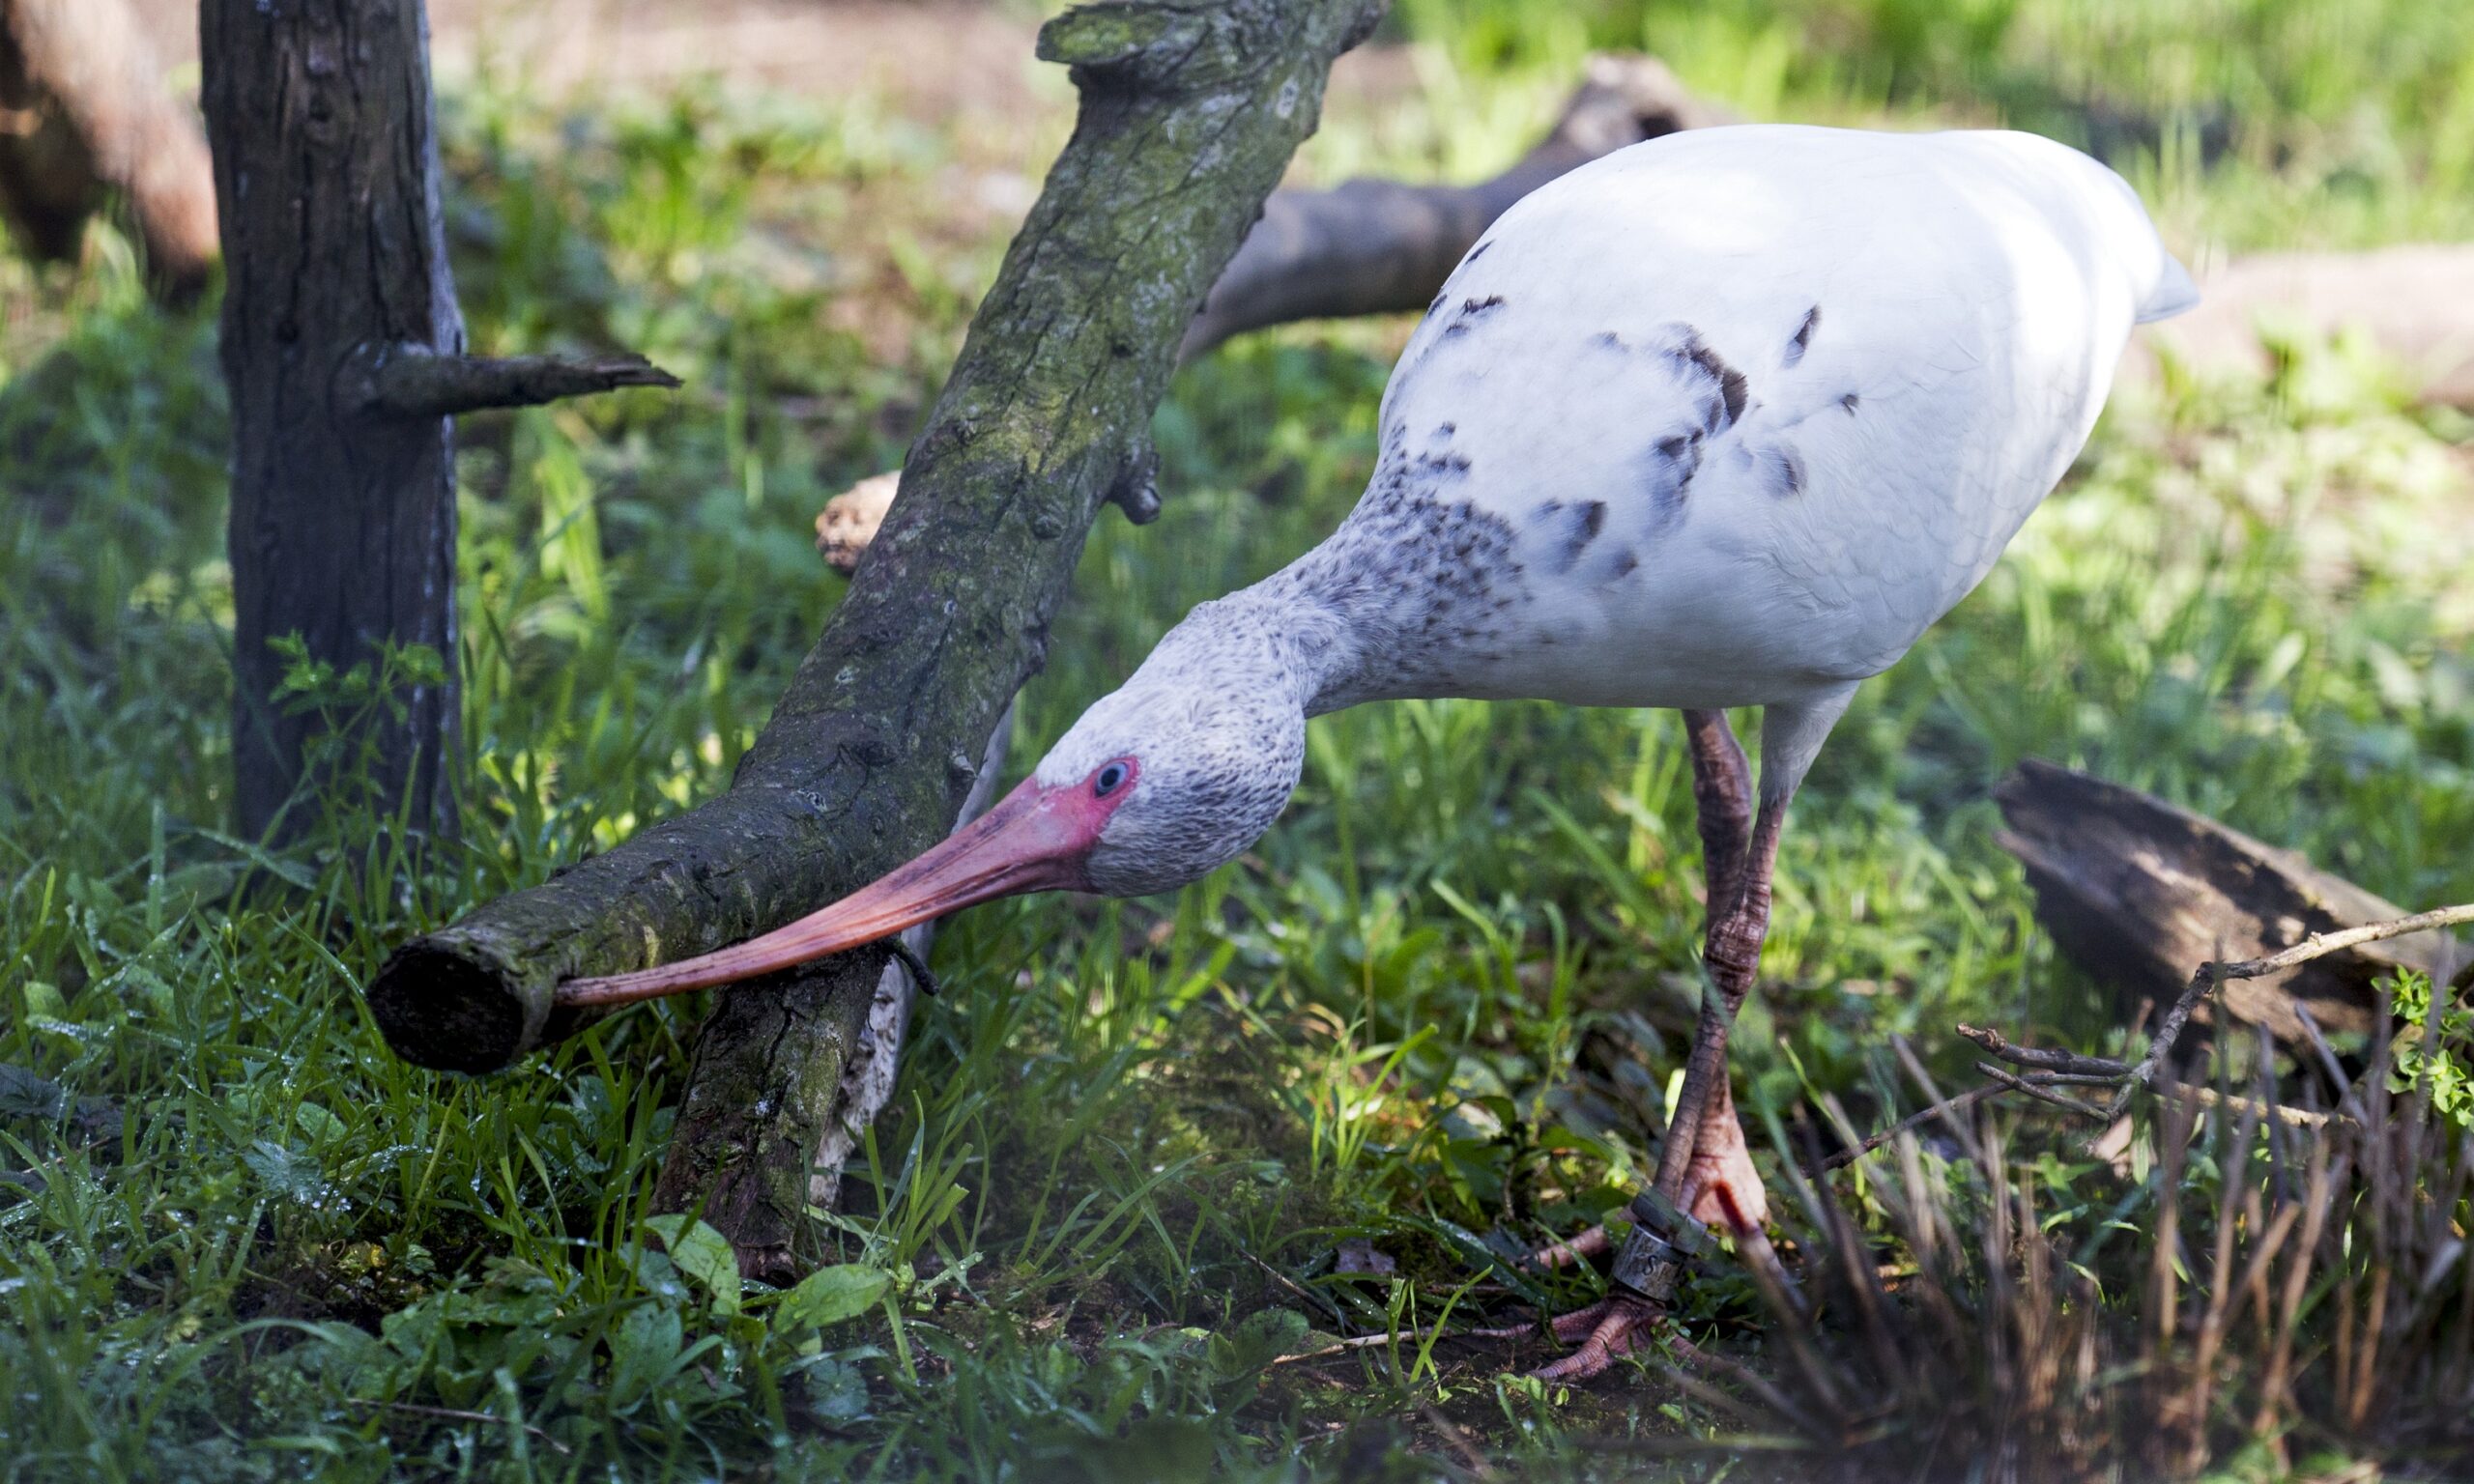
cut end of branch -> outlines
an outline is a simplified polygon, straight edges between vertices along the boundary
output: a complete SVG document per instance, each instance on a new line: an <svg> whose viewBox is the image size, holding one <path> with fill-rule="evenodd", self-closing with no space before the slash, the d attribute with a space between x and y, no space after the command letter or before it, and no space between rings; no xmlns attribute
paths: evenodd
<svg viewBox="0 0 2474 1484"><path fill-rule="evenodd" d="M434 937L409 943L389 957L364 990L367 1005L389 1047L406 1060L429 1069L475 1074L504 1070L531 1048L526 986L513 975Z"/></svg>
<svg viewBox="0 0 2474 1484"><path fill-rule="evenodd" d="M854 573L859 561L880 527L899 490L900 471L896 470L866 478L827 501L816 521L817 546L828 564L847 577Z"/></svg>
<svg viewBox="0 0 2474 1484"><path fill-rule="evenodd" d="M423 349L397 347L370 369L362 405L379 415L401 418L440 417L491 409L518 408L627 387L646 386L676 389L679 380L639 355L590 357L536 356L497 358L438 355Z"/></svg>

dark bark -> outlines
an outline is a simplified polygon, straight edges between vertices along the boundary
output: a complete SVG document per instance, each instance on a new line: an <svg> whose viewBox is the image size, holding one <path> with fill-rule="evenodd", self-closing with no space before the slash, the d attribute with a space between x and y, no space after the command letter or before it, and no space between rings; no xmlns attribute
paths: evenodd
<svg viewBox="0 0 2474 1484"><path fill-rule="evenodd" d="M123 194L146 253L151 282L165 297L185 300L206 284L217 249L216 203L206 146L192 111L164 89L159 61L125 0L0 0L0 213L34 256L63 260L76 255L86 221L112 190Z"/></svg>
<svg viewBox="0 0 2474 1484"><path fill-rule="evenodd" d="M1592 58L1585 79L1554 130L1512 168L1487 182L1466 186L1414 186L1380 180L1354 180L1330 190L1277 191L1186 333L1181 355L1190 360L1236 333L1298 320L1422 310L1477 239L1507 208L1547 182L1617 149L1679 130L1733 121L1730 114L1694 99L1664 65L1649 57L1609 55Z"/></svg>
<svg viewBox="0 0 2474 1484"><path fill-rule="evenodd" d="M2005 778L1996 794L2008 827L1997 839L2023 863L2037 899L2037 917L2075 964L2126 996L2129 1011L2178 999L2196 964L2250 958L2319 932L2402 918L2404 910L2304 859L2149 795L2032 758ZM2403 966L2421 969L2444 985L2465 962L2465 950L2449 933L2434 931L2356 946L2275 976L2227 981L2218 1001L2236 1021L2259 1024L2289 1043L2306 1040L2296 1006L2301 1005L2324 1030L2364 1033L2383 1008L2372 982ZM2198 1017L2209 1019L2215 1007L2202 1004Z"/></svg>
<svg viewBox="0 0 2474 1484"><path fill-rule="evenodd" d="M287 715L273 699L284 669L270 641L298 633L315 657L342 669L375 661L377 644L426 645L453 665L455 518L448 421L365 416L349 374L373 347L414 345L446 357L465 348L440 221L440 182L420 0L380 6L352 0L205 0L200 19L204 91L227 269L220 349L234 418L230 541L235 597L235 820L249 835L273 826L305 783L303 752L323 725L315 714ZM374 782L419 825L446 823L449 794L443 782L457 731L457 688L448 681L406 690L400 715L382 706L344 746L371 750Z"/></svg>
<svg viewBox="0 0 2474 1484"><path fill-rule="evenodd" d="M944 835L974 780L990 728L1042 658L1047 631L1099 506L1147 488L1149 421L1174 369L1178 339L1301 139L1315 126L1330 61L1368 31L1380 9L1372 0L1153 0L1090 6L1049 22L1039 53L1072 67L1082 103L1076 129L976 316L963 354L905 464L904 490L856 579L726 794L532 890L491 903L394 955L367 989L373 1015L399 1053L427 1065L484 1071L575 1030L585 1017L550 1008L556 983L699 954L784 923L863 884ZM704 1031L659 1197L673 1208L701 1201L754 1272L784 1271L799 1239L810 1162L886 956L871 948L725 993Z"/></svg>
<svg viewBox="0 0 2474 1484"><path fill-rule="evenodd" d="M454 602L455 514L449 414L669 379L641 361L467 360L441 221L441 187L421 0L205 0L200 20L205 97L227 271L220 350L233 412L230 550L235 594L235 817L245 834L298 830L324 781L309 766L313 751L354 770L366 762L380 808L428 829L449 823L451 793L445 782L458 728ZM276 697L286 664L270 642L292 634L337 671L380 662L382 645L426 645L446 662L445 681L408 686L354 718L287 713Z"/></svg>

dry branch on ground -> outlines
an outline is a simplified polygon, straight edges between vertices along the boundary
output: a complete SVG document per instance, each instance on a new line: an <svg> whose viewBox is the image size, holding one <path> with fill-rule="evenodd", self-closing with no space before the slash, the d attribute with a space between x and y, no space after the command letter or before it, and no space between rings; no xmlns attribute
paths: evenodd
<svg viewBox="0 0 2474 1484"><path fill-rule="evenodd" d="M1928 1088L1929 1105L1824 1160L1821 1171L1850 1164L1907 1131L2006 1093L2027 1096L2111 1127L2143 1089L2164 1099L2302 1127L2325 1127L2337 1114L2277 1102L2264 1086L2257 1098L2182 1083L2173 1074L2172 1055L2188 1024L2217 1010L2335 1063L2320 1027L2371 1032L2389 1011L2373 981L2407 968L2429 974L2438 985L2474 971L2474 959L2449 929L2474 921L2474 903L2408 914L2289 851L2278 850L2194 813L2069 769L2030 758L2003 782L1997 794L2010 826L1999 842L2022 860L2037 893L2040 921L2091 974L2122 985L2125 1000L2158 1007L2155 1028L2135 1062L2017 1043L1997 1029L1959 1025L1955 1031L1993 1059L1975 1064L1985 1082L1945 1099ZM2077 1096L2099 1088L2112 1094L2102 1106Z"/></svg>
<svg viewBox="0 0 2474 1484"><path fill-rule="evenodd" d="M2174 1004L2195 963L2253 957L2309 935L2402 918L2404 909L2279 848L2145 793L2033 758L2004 779L1996 793L2007 826L1996 839L2025 866L2040 920L2064 954L2098 982L2118 986L2131 1003ZM2469 964L2465 949L2443 930L2370 942L2226 986L2222 1009L2235 1020L2264 1025L2288 1044L2307 1040L2298 1006L2330 1030L2367 1032L2379 1009L2373 981L2401 967L2418 968L2443 984Z"/></svg>

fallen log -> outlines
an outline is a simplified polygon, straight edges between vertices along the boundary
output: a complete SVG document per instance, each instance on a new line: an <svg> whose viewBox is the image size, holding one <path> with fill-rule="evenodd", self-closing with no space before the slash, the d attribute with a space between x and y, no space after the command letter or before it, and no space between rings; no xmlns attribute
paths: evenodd
<svg viewBox="0 0 2474 1484"><path fill-rule="evenodd" d="M396 951L364 991L389 1045L419 1064L482 1072L578 1030L590 1013L552 1009L561 979L623 971L708 951L778 926L872 879L947 833L974 783L990 731L1040 657L1090 525L1105 500L1140 508L1151 464L1147 427L1175 365L1176 343L1301 140L1315 127L1331 60L1369 32L1381 10L1369 0L1237 0L1196 9L1157 0L1117 0L1066 13L1042 28L1039 55L1069 66L1082 102L1076 128L978 311L956 367L906 460L906 485L861 570L723 796ZM704 1027L656 1200L670 1211L698 1207L736 1246L744 1273L777 1278L796 1270L812 1238L804 1211L813 1160L887 957L874 946L723 993Z"/></svg>
<svg viewBox="0 0 2474 1484"><path fill-rule="evenodd" d="M1664 64L1648 56L1606 54L1589 58L1581 84L1551 132L1513 166L1492 180L1470 186L1420 186L1371 179L1350 180L1330 190L1284 189L1275 193L1186 333L1180 358L1192 359L1237 333L1301 320L1422 310L1483 230L1517 200L1569 170L1626 146L1676 131L1736 121L1730 112L1695 99Z"/></svg>
<svg viewBox="0 0 2474 1484"><path fill-rule="evenodd" d="M0 213L26 249L41 259L65 260L77 255L86 222L112 191L124 195L145 249L150 280L164 297L185 300L206 285L217 252L217 222L212 167L197 117L163 86L161 62L127 0L0 0Z"/></svg>
<svg viewBox="0 0 2474 1484"><path fill-rule="evenodd" d="M2319 934L2404 918L2404 910L2302 858L2145 793L2044 761L2029 758L2001 782L1995 794L2007 825L1996 840L2025 866L2040 920L2066 956L2099 982L2115 986L2135 1003L2171 1007L2182 1002L2195 964L2251 959ZM2385 1008L2373 983L2402 968L2420 969L2443 985L2471 965L2465 948L2444 928L2358 943L2279 971L2225 980L2211 999L2194 1002L2189 1013L2206 1023L2220 1011L2239 1022L2261 1025L2289 1044L2310 1039L2297 1006L2325 1030L2367 1034Z"/></svg>

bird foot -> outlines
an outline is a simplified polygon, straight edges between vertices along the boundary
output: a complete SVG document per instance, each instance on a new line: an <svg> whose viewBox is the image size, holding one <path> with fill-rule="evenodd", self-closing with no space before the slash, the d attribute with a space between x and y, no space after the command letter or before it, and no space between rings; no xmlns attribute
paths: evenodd
<svg viewBox="0 0 2474 1484"><path fill-rule="evenodd" d="M1549 1327L1558 1341L1577 1348L1531 1374L1539 1381L1568 1384L1586 1382L1604 1374L1625 1356L1643 1347L1652 1337L1660 1313L1656 1306L1632 1295L1615 1294L1584 1308L1552 1319Z"/></svg>

